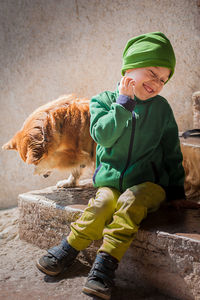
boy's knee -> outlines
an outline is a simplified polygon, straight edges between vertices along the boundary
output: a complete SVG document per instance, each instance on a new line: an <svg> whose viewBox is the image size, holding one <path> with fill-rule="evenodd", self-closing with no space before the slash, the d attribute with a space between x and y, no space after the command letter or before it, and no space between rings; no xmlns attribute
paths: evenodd
<svg viewBox="0 0 200 300"><path fill-rule="evenodd" d="M120 195L120 192L115 189L106 187L101 187L103 188L99 188L96 194L94 201L95 206L104 209L104 208L109 209L114 209L116 205L118 199Z"/></svg>
<svg viewBox="0 0 200 300"><path fill-rule="evenodd" d="M164 189L160 186L159 185L152 182L145 182L138 185L136 185L130 188L131 191L135 196L143 194L145 195L145 194L152 197L160 199L162 201L164 201L165 197L166 197Z"/></svg>
<svg viewBox="0 0 200 300"><path fill-rule="evenodd" d="M121 195L118 200L118 206L122 206L123 204L126 205L130 205L134 204L134 203L136 199L136 198L134 194L130 188L129 188L122 194Z"/></svg>
<svg viewBox="0 0 200 300"><path fill-rule="evenodd" d="M149 210L159 207L161 203L165 201L166 197L166 195L164 189L160 186L154 183L150 182L144 182L144 183L137 185L134 186L130 188L131 193L134 194L136 204L140 204L146 206Z"/></svg>
<svg viewBox="0 0 200 300"><path fill-rule="evenodd" d="M118 201L118 205L121 206L133 206L131 205L139 206L143 206L147 208L149 212L150 211L158 208L163 201L164 201L166 197L164 189L158 185L151 182L144 182L144 183L136 185L132 187L127 189L119 198Z"/></svg>

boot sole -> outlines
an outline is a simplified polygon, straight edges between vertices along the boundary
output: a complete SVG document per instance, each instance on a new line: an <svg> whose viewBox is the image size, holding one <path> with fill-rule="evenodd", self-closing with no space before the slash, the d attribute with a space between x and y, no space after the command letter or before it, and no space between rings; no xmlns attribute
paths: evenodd
<svg viewBox="0 0 200 300"><path fill-rule="evenodd" d="M84 294L91 296L91 295L95 296L99 296L97 297L107 300L108 300L112 297L109 295L103 294L100 292L96 290L88 288L89 287L84 287L82 291Z"/></svg>
<svg viewBox="0 0 200 300"><path fill-rule="evenodd" d="M52 276L57 276L57 275L61 273L59 272L54 272L44 268L39 262L40 261L36 261L36 266L42 273Z"/></svg>

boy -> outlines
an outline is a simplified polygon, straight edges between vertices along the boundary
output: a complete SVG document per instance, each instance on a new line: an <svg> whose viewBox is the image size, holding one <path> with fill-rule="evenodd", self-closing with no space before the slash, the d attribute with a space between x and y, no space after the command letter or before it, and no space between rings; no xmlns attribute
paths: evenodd
<svg viewBox="0 0 200 300"><path fill-rule="evenodd" d="M96 169L93 179L94 186L99 188L96 195L95 199L90 199L88 206L78 220L71 224L71 231L67 239L62 241L60 245L48 250L48 254L44 256L37 262L37 266L40 270L49 275L57 275L69 266L74 260L80 251L86 248L93 241L103 237L103 241L82 292L92 296L95 295L103 299L110 299L112 287L114 283L114 276L119 262L130 245L141 221L146 217L147 213L157 210L162 202L166 200L177 200L180 204L185 197L184 188L184 170L182 166L182 155L180 149L177 126L171 109L167 101L162 97L158 95L164 86L174 73L175 63L175 55L170 42L165 35L159 32L155 32L134 37L128 41L123 54L122 78L116 92L104 92L92 98L90 106L91 118L90 133L97 144Z"/></svg>

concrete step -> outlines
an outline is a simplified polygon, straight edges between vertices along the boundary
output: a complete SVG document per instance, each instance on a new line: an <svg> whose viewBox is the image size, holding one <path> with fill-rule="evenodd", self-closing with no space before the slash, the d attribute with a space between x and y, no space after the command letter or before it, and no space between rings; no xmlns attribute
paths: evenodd
<svg viewBox="0 0 200 300"><path fill-rule="evenodd" d="M189 300L200 300L200 211L196 210L186 210L176 211L168 207L163 207L158 212L150 214L143 222L140 229L131 246L125 255L120 264L117 272L117 276L126 286L136 284L141 288L148 289L156 288L162 293L178 299ZM18 204L20 213L19 222L19 234L21 238L42 248L48 248L59 243L63 236L67 236L70 230L70 223L78 218L81 214L90 197L94 197L96 190L93 188L56 189L56 187L50 187L42 190L33 191L19 195L19 202ZM95 256L101 241L96 241L87 249L81 253L81 258L91 264Z"/></svg>

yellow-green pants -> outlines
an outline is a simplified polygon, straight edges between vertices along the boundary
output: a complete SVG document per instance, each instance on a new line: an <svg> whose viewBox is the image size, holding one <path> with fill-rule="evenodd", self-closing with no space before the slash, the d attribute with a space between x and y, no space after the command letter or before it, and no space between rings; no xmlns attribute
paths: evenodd
<svg viewBox="0 0 200 300"><path fill-rule="evenodd" d="M77 250L82 250L88 247L93 240L97 240L103 238L103 243L99 250L99 251L103 251L108 253L120 261L127 249L130 245L137 231L142 220L146 217L148 212L152 212L157 210L162 202L165 200L165 192L160 186L150 182L147 182L134 186L128 189L122 194L117 190L113 188L103 187L98 189L95 198L90 199L87 207L80 218L71 224L71 231L67 239L69 244Z"/></svg>

